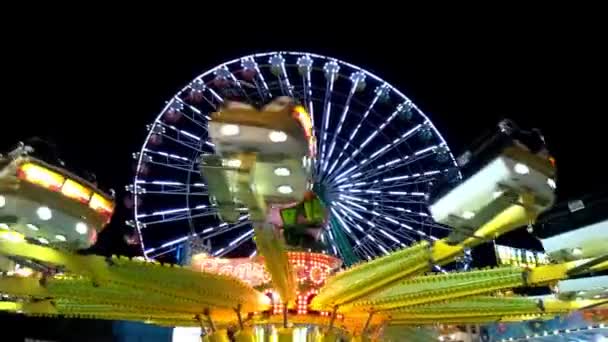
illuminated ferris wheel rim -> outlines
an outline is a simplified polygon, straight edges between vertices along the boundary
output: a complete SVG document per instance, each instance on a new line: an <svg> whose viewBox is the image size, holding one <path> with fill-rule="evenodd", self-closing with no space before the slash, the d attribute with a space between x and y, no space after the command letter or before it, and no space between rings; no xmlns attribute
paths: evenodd
<svg viewBox="0 0 608 342"><path fill-rule="evenodd" d="M204 78L214 74L219 70L228 70L228 67L241 62L241 67L237 70L244 70L242 62L247 61L257 62L256 59L264 58L265 57L282 56L300 57L320 60L326 63L332 62L338 65L345 66L351 69L351 71L361 73L366 77L378 83L388 91L400 97L403 102L408 104L423 120L423 124L430 128L435 136L439 139L439 144L433 147L443 147L447 152L453 166L457 165L455 160L445 140L425 113L418 108L411 100L396 88L376 75L366 70L339 59L312 53L280 51L268 52L248 55L219 64L213 68L199 75L187 84L169 100L165 106L157 116L154 121L154 126L158 123L162 123L163 116L167 111L171 109L173 104L177 102L184 104L184 101L178 97L191 88L194 83L203 84L205 88L208 87L209 82L205 82ZM136 185L143 181L145 184L145 181L139 175L139 171L145 161L144 160L144 156L148 150L147 147L150 139L154 133L154 130L150 130L147 135L145 141L140 150L137 159L136 174L135 172L134 183ZM135 226L140 237L140 244L145 256L148 257L148 253L144 245L144 239L142 233L143 226L139 219L139 197L136 191L133 197L134 204ZM326 138L324 142L319 136L318 142L324 150L322 153L326 151L326 146L322 144L330 143ZM318 171L322 170L322 166L324 155L321 154L317 164ZM333 141L335 145L336 139L340 139L338 130L337 134L334 130ZM343 116L345 116L348 111L348 104L346 103L347 109L344 110ZM261 74L265 88L270 91ZM256 70L258 73L262 73L258 67L258 64L256 63ZM177 240L187 240L190 236L186 236ZM269 60L268 64L262 64L263 67L268 67L270 62ZM334 175L333 180L339 179L341 178ZM342 177L342 181L344 181L351 176L347 177ZM315 123L315 131L319 131L317 126ZM281 86L281 91L283 91L281 82L279 79L279 83ZM224 101L218 96L220 103ZM337 211L329 209L337 215ZM349 224L353 222L355 220L349 220ZM368 111L369 111L374 104L372 103ZM311 112L313 119L314 121L314 113ZM163 243L161 247L166 245L168 243ZM338 72L337 72L339 76L344 76ZM285 70L285 65L283 65L283 70ZM287 77L287 82L289 85L289 80ZM311 96L308 100L312 101ZM365 120L364 116L361 123ZM325 113L322 118L325 119ZM330 152L330 155L327 159L332 156ZM332 168L329 173L333 172ZM240 80L236 82L240 84ZM231 75L234 72L230 71ZM336 251L335 246L333 251ZM324 166L327 168L328 164ZM340 209L344 214L345 212ZM340 155L338 159L342 156ZM251 236L246 237L250 238Z"/></svg>

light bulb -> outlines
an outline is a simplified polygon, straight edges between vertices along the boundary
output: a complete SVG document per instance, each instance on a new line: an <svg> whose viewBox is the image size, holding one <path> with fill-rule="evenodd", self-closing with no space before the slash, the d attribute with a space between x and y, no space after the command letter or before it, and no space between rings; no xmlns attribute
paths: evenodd
<svg viewBox="0 0 608 342"><path fill-rule="evenodd" d="M293 191L292 187L288 185L282 185L277 188L277 189L279 193L286 194L292 193Z"/></svg>
<svg viewBox="0 0 608 342"><path fill-rule="evenodd" d="M238 125L232 124L226 124L220 127L220 133L225 136L234 136L239 134L240 133L240 129Z"/></svg>
<svg viewBox="0 0 608 342"><path fill-rule="evenodd" d="M473 218L475 215L475 213L471 211L466 211L462 213L462 217L467 220Z"/></svg>
<svg viewBox="0 0 608 342"><path fill-rule="evenodd" d="M55 235L55 239L59 241L65 242L67 240L65 236L60 234L56 234L58 235Z"/></svg>
<svg viewBox="0 0 608 342"><path fill-rule="evenodd" d="M269 133L269 139L273 142L277 143L279 142L283 142L287 140L287 136L284 132L280 131L273 131Z"/></svg>
<svg viewBox="0 0 608 342"><path fill-rule="evenodd" d="M287 168L283 167L279 167L274 170L274 174L278 176L289 176L290 174L290 170Z"/></svg>
<svg viewBox="0 0 608 342"><path fill-rule="evenodd" d="M52 213L51 209L45 206L41 207L39 207L36 212L39 218L44 221L50 220L52 217Z"/></svg>
<svg viewBox="0 0 608 342"><path fill-rule="evenodd" d="M529 173L530 171L528 166L524 164L520 163L516 163L514 167L514 170L516 173L524 175Z"/></svg>
<svg viewBox="0 0 608 342"><path fill-rule="evenodd" d="M75 227L75 229L79 234L83 235L87 233L88 229L87 225L86 224L82 222L78 222Z"/></svg>

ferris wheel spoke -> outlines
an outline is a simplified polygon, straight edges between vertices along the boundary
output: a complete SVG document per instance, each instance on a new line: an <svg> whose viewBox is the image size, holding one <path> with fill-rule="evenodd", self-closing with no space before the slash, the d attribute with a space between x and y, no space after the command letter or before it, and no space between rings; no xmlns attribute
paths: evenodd
<svg viewBox="0 0 608 342"><path fill-rule="evenodd" d="M196 78L189 86L190 90L193 91L197 92L201 97L209 106L214 110L218 109L216 103L211 100L208 95L204 93L209 91L207 91L207 86L202 78ZM195 106L191 106L192 110L196 109L199 110ZM200 111L196 113L200 113ZM206 115L203 117L207 117Z"/></svg>
<svg viewBox="0 0 608 342"><path fill-rule="evenodd" d="M369 200L367 199L355 197L357 199L351 198L347 195L338 195L339 198L344 202L356 207L361 207L361 205L352 201L357 201L367 203L371 203L379 205L386 205L397 204L406 205L410 204L419 205L426 204L426 201L418 199L419 200L409 199L404 199L402 198L398 199L380 198L376 197ZM407 194L406 192L398 192L400 193ZM398 206L394 208L399 208Z"/></svg>
<svg viewBox="0 0 608 342"><path fill-rule="evenodd" d="M241 59L241 66L245 72L250 72L254 75L252 80L260 99L265 100L271 98L270 90L260 70L258 63L251 57Z"/></svg>
<svg viewBox="0 0 608 342"><path fill-rule="evenodd" d="M244 89L240 80L236 78L236 77L233 72L229 71L226 65L225 65L220 69L225 71L225 77L230 80L231 84L234 84L238 90L248 102L251 102L251 99L249 95L245 89Z"/></svg>
<svg viewBox="0 0 608 342"><path fill-rule="evenodd" d="M216 210L210 210L203 212L195 214L190 214L190 208L181 208L177 209L172 209L154 212L149 214L139 214L136 218L145 226L143 227L159 224L165 224L167 223L185 220L216 215L217 215ZM151 221L141 220L144 218L155 217L160 216L160 219L150 220ZM202 207L207 207L203 205Z"/></svg>
<svg viewBox="0 0 608 342"><path fill-rule="evenodd" d="M191 138L187 140L181 137L191 133L182 133L176 129L177 137L170 135L164 130L157 130L157 134L167 139L191 150L198 153L203 152L203 146L209 147L208 145L200 143L200 137L197 144L190 143L194 139Z"/></svg>
<svg viewBox="0 0 608 342"><path fill-rule="evenodd" d="M341 254L336 247L336 242L333 235L331 231L333 227L333 224L331 223L328 224L329 229L327 230L327 234L331 243L331 247L335 255L340 256L341 256ZM335 229L340 229L339 227Z"/></svg>
<svg viewBox="0 0 608 342"><path fill-rule="evenodd" d="M192 145L195 146L200 145L201 139L202 141L201 137L186 130L176 128L175 126L162 122L158 121L157 124L164 128L171 130L176 135L175 139L177 139L181 141L186 141L195 142L198 144L196 145ZM206 127L202 128L206 131ZM154 130L156 127L151 128Z"/></svg>
<svg viewBox="0 0 608 342"><path fill-rule="evenodd" d="M435 179L435 177L430 176L426 176L420 173L411 174L400 176L389 177L369 182L359 182L351 184L344 184L337 188L338 192L340 192L374 194L384 194L383 190L390 190L397 187L403 187L411 185L419 185L427 183Z"/></svg>
<svg viewBox="0 0 608 342"><path fill-rule="evenodd" d="M397 158L385 163L372 168L371 167L367 170L352 174L347 177L340 179L340 183L347 179L355 179L360 182L373 178L379 179L379 176L385 173L394 171L395 170L427 158L436 154L436 146L431 146L431 147L423 149L401 158ZM424 171L423 174L429 176L440 173L437 171L432 170L430 171Z"/></svg>
<svg viewBox="0 0 608 342"><path fill-rule="evenodd" d="M369 158L366 158L360 162L353 168L351 168L344 172L335 176L335 177L330 179L340 180L345 177L358 168L362 168L385 154L390 151L398 145L405 141L409 138L413 136L423 125L418 125L403 134L398 138L389 143L372 153ZM353 161L353 159L376 135L378 130L368 137L365 142L348 157L343 163L345 165L351 161ZM400 110L398 108L389 118L385 123L391 121L394 115L398 114ZM384 127L380 126L379 130Z"/></svg>
<svg viewBox="0 0 608 342"><path fill-rule="evenodd" d="M259 68L256 63L256 68L255 66L256 71L257 71L255 80L256 88L260 89L260 91L266 96L261 98L265 99L269 99L273 97L272 93L269 88L262 73L261 73ZM263 87L259 87L259 83L261 83Z"/></svg>
<svg viewBox="0 0 608 342"><path fill-rule="evenodd" d="M327 150L327 139L329 128L330 118L332 103L331 101L332 97L335 79L340 67L335 61L329 61L323 67L326 79L326 89L324 94L323 117L322 115L323 124L321 128L320 147L320 152L321 152L318 165L318 174L322 179L323 175L322 168Z"/></svg>
<svg viewBox="0 0 608 342"><path fill-rule="evenodd" d="M203 229L200 233L196 233L205 239L215 237L237 229L251 225L251 222L248 221L249 215L245 215L240 217L238 222L231 224L223 223L214 227L210 227Z"/></svg>
<svg viewBox="0 0 608 342"><path fill-rule="evenodd" d="M302 76L302 81L304 98L304 102L308 108L307 109L311 118L312 123L312 127L315 127L314 112L313 102L312 97L312 86L311 73L313 62L313 60L307 55L297 58L298 71Z"/></svg>
<svg viewBox="0 0 608 342"><path fill-rule="evenodd" d="M388 232L388 231L381 228L378 228L378 232L396 244L398 244L402 247L406 247L402 240L400 240L396 237L394 233L392 234ZM415 242L416 240L408 235L401 235L402 238L407 240L411 242ZM392 233L395 230L391 230Z"/></svg>
<svg viewBox="0 0 608 342"><path fill-rule="evenodd" d="M331 175L337 164L340 159L350 146L353 139L357 134L362 125L371 112L375 105L378 101L388 90L388 86L385 84L375 89L375 96L368 106L366 111L362 116L359 122L353 131L340 152L334 163L330 168L328 174ZM337 172L341 170L345 166L345 162L335 171Z"/></svg>
<svg viewBox="0 0 608 342"><path fill-rule="evenodd" d="M187 113L181 113L183 114L194 123L206 130L207 130L207 128L205 124L205 121L201 122L195 118L205 119L207 121L211 120L211 118L207 115L203 114L199 109L182 100L179 96L177 96L173 98L183 106L189 108L195 115L191 115Z"/></svg>
<svg viewBox="0 0 608 342"><path fill-rule="evenodd" d="M214 257L220 257L225 255L242 245L244 243L252 238L254 231L255 230L251 229L246 232L230 242L228 245L217 250L212 253Z"/></svg>
<svg viewBox="0 0 608 342"><path fill-rule="evenodd" d="M202 183L185 184L185 183L173 181L164 181L154 180L150 181L142 180L137 180L135 185L127 186L127 191L138 194L152 194L175 195L207 196L209 192L200 190L207 187ZM195 191L190 190L195 188Z"/></svg>
<svg viewBox="0 0 608 342"><path fill-rule="evenodd" d="M365 77L363 73L357 72L350 76L351 82L351 87L343 108L343 110L339 120L337 129L333 134L332 140L329 149L326 159L326 161L323 165L323 173L325 175L327 167L331 160L331 157L334 151L336 144L336 140L340 133L350 107L350 103L353 97L359 86L360 82L364 82Z"/></svg>
<svg viewBox="0 0 608 342"><path fill-rule="evenodd" d="M153 252L157 251L154 249L146 250L149 252L144 253L148 258L155 259L162 256L173 252L177 250L177 247L172 247L172 248L156 253L154 253ZM149 253L153 253L152 255Z"/></svg>
<svg viewBox="0 0 608 342"><path fill-rule="evenodd" d="M363 241L364 241L363 244L368 244L372 250L373 249L380 250L381 252L385 254L389 254L389 252L387 246L383 244L381 240L376 238L371 234L367 234ZM377 252L373 254L377 255Z"/></svg>
<svg viewBox="0 0 608 342"><path fill-rule="evenodd" d="M346 232L348 237L352 239L354 241L356 240L356 236L354 234L352 230L349 226L345 221L343 217L338 212L335 208L331 207L330 210L334 216L339 222L341 224L339 228Z"/></svg>
<svg viewBox="0 0 608 342"><path fill-rule="evenodd" d="M356 245L355 252L355 253L361 257L366 259L371 260L373 259L372 255L375 255L374 251L366 244L362 242L361 241L357 247Z"/></svg>
<svg viewBox="0 0 608 342"><path fill-rule="evenodd" d="M382 130L401 112L400 106L398 106L396 110L374 131L370 134L362 144L358 146L350 156L342 163L341 168L347 164L362 151L376 136L382 132ZM392 144L388 144L380 150L373 153L371 158L376 157L379 153L388 148ZM371 160L368 157L359 163L359 167L364 165ZM334 177L338 179L348 174L348 172L345 172ZM354 169L348 169L351 170L356 170Z"/></svg>
<svg viewBox="0 0 608 342"><path fill-rule="evenodd" d="M412 243L416 243L420 239L414 238L420 235L414 234L411 232L406 231L401 228L397 228L399 229L392 230L391 233L397 237L397 239L401 238L405 240L400 240L403 241L407 240ZM402 241L400 244L401 247L405 247L408 245L405 245Z"/></svg>
<svg viewBox="0 0 608 342"><path fill-rule="evenodd" d="M245 226L249 223L245 221L233 225L229 225L224 223L217 226L208 228L200 232L193 234L189 234L173 240L167 242L157 247L144 250L146 254L156 251L163 250L167 248L172 247L178 244L182 243L190 238L197 237L203 239L209 239L214 237ZM210 234L205 234L210 232L214 232Z"/></svg>
<svg viewBox="0 0 608 342"><path fill-rule="evenodd" d="M160 161L149 159L151 160L146 160L146 163L160 166L176 170L184 171L185 172L198 174L199 170L191 165L187 165L183 163L174 163L167 161Z"/></svg>
<svg viewBox="0 0 608 342"><path fill-rule="evenodd" d="M271 73L277 78L282 95L286 96L290 94L291 89L286 83L289 83L289 80L287 78L287 82L285 82L286 75L285 68L285 58L280 54L275 54L269 57L268 62L270 66Z"/></svg>
<svg viewBox="0 0 608 342"><path fill-rule="evenodd" d="M410 223L417 224L420 222L407 217L399 216L394 216L386 212L379 212L376 210L362 207L366 209L357 208L357 210L373 215L373 221L362 220L367 224L373 228L376 228L376 225L380 225L388 228L389 226L385 226L385 223L390 223L390 226L399 227L400 226L407 229L411 229L416 232L420 235L426 236L426 233L419 230L413 228L407 224L400 221L409 221Z"/></svg>

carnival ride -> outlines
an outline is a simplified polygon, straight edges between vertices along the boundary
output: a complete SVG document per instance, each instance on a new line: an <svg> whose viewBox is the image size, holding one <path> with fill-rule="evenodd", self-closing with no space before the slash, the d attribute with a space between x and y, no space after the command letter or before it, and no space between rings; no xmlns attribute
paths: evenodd
<svg viewBox="0 0 608 342"><path fill-rule="evenodd" d="M402 341L405 330L413 340L415 327L442 324L478 324L550 318L577 310L605 305L607 298L603 295L585 298L552 295L528 298L511 294L513 288L551 286L574 275L579 276L608 269L605 249L593 249L575 260L562 260L533 268L518 266L434 274L430 272L454 261L467 250L517 228L534 223L538 215L554 203L555 167L545 149L535 147L516 135L517 128L502 125L501 141L491 141L471 154L461 181L444 183L428 199L432 218L455 228L446 238L431 237L389 252L382 256L341 268L342 260L327 253L326 244L335 245L336 241L322 237L333 228L325 224L332 207L317 192L314 159L318 158L311 116L292 98L278 98L259 110L249 105L227 102L215 112L209 134L216 153L200 155L200 173L209 178L206 187L214 212L229 222L246 217L254 226L228 246L253 236L257 254L251 258L231 259L217 257L222 252L194 255L189 266L161 263L150 258L107 257L77 254L57 246L45 246L22 234L18 225L7 224L0 236L0 254L43 266L29 275L5 274L0 279L0 291L10 296L0 303L0 309L36 316L58 316L137 321L167 326L198 326L204 329L204 338L213 341L242 341L371 340ZM25 178L14 177L12 172L1 172L0 183L31 184L38 190L58 192L64 187L48 187L49 173L34 173ZM11 199L5 194L27 198L28 193L17 188L1 190L7 204ZM55 198L40 197L38 204L56 208ZM53 172L69 174L55 167ZM80 203L91 208L90 200ZM230 215L233 210L240 212L239 216ZM344 229L351 229L344 220Z"/></svg>
<svg viewBox="0 0 608 342"><path fill-rule="evenodd" d="M96 242L98 233L108 224L114 211L114 201L112 197L89 182L63 168L51 165L39 159L28 155L26 151L16 150L6 157L0 155L0 233L13 239L19 239L23 237L41 244L74 250L87 248Z"/></svg>

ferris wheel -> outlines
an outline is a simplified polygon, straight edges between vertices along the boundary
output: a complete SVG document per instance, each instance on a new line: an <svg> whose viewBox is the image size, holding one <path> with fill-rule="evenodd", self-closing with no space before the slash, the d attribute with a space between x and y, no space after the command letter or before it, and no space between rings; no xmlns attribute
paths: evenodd
<svg viewBox="0 0 608 342"><path fill-rule="evenodd" d="M145 256L155 258L179 253L181 246L193 240L204 241L213 256L255 256L252 227L245 208L234 208L241 211L235 223L222 222L208 196L205 180L198 167L200 154L214 152L214 146L207 135L207 123L212 113L228 100L236 100L260 106L279 96L291 96L307 108L313 120L318 152L314 167L314 191L328 208L329 218L321 239L329 246L328 252L339 256L348 263L363 259L370 259L421 240L435 240L446 235L449 229L434 222L427 212L426 196L433 183L440 177L458 177L457 165L445 141L429 119L409 98L379 77L361 68L338 59L310 53L290 52L272 52L246 56L223 63L201 74L174 95L155 119L147 126L148 134L139 152L133 155L136 162L134 181L128 188L134 216L128 223L137 229Z"/></svg>

